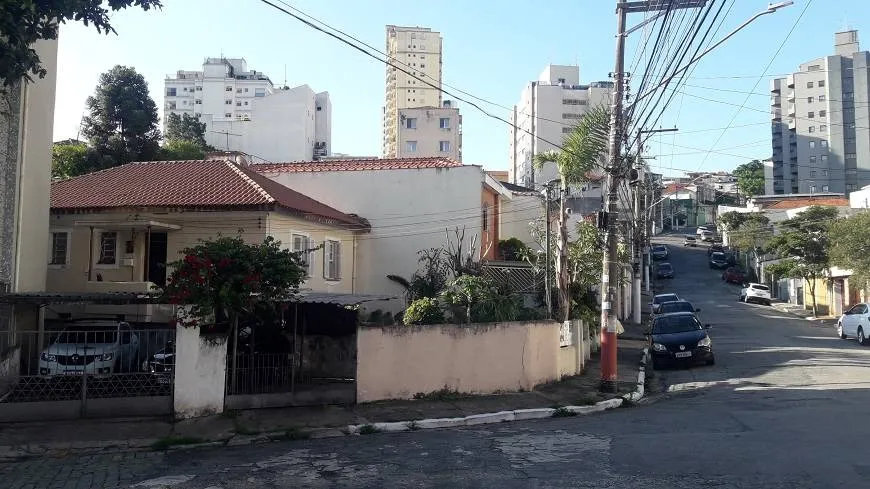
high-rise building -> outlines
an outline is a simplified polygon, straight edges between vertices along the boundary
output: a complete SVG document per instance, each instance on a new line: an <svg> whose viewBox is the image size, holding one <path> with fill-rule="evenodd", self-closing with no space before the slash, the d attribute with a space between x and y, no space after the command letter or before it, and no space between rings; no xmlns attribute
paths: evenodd
<svg viewBox="0 0 870 489"><path fill-rule="evenodd" d="M610 103L613 83L608 81L594 82L587 85L580 85L580 71L578 65L548 65L536 81L530 81L523 90L519 102L514 108L511 116L509 170L511 183L532 187L557 178L557 172L554 164L548 164L538 171L533 164L534 155L557 149L556 145L561 145L564 137L591 107Z"/></svg>
<svg viewBox="0 0 870 489"><path fill-rule="evenodd" d="M859 50L857 30L836 33L834 54L802 63L798 71L786 77L771 79L772 154L772 188L775 194L802 193L849 193L870 183L870 82L870 53Z"/></svg>
<svg viewBox="0 0 870 489"><path fill-rule="evenodd" d="M175 76L167 76L165 83L165 113L186 114L197 117L206 124L206 142L220 150L244 152L260 160L275 161L306 161L329 155L331 151L331 116L332 108L328 92L315 93L307 84L295 87L276 87L265 73L249 70L243 58L206 58L201 71L178 71Z"/></svg>
<svg viewBox="0 0 870 489"><path fill-rule="evenodd" d="M441 85L442 81L442 39L440 33L427 28L387 25L386 30L386 52L391 63L386 66L386 89L383 124L383 157L447 157L461 161L461 119L458 109L449 101L442 101Z"/></svg>

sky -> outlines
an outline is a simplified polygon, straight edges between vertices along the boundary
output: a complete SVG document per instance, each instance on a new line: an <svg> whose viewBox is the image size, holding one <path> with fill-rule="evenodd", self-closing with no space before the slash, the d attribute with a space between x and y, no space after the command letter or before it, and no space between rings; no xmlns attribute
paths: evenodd
<svg viewBox="0 0 870 489"><path fill-rule="evenodd" d="M118 64L132 66L145 77L162 116L164 78L180 69L199 70L206 56L245 57L250 68L266 73L275 83L307 84L317 91L329 91L333 107L332 151L354 155L380 155L385 65L257 0L163 0L163 10L147 12L134 8L112 14L111 21L118 34L103 35L78 23L61 27L58 58L58 80L54 131L55 141L76 136L88 96L94 92L99 75ZM412 2L392 0L286 0L294 7L383 51L386 24L431 27L443 36L443 82L489 102L474 101L493 115L506 119L526 83L537 78L547 64L580 64L581 83L606 80L614 68L615 1L581 0L570 2L533 2L514 0L443 0L436 2ZM685 85L674 97L656 127L676 127L680 130L652 137L645 150L653 170L670 176L689 171L729 170L748 161L770 157L769 79L795 71L800 63L833 53L834 32L857 28L870 48L870 2L863 0L796 0L794 5L758 19L697 63ZM508 169L509 126L446 94L458 103L463 119L463 162L494 170ZM767 0L729 0L730 10L720 30L720 38L767 6ZM634 65L640 48L646 41L643 29L629 36L625 69L643 71ZM644 14L629 15L628 27L641 23Z"/></svg>

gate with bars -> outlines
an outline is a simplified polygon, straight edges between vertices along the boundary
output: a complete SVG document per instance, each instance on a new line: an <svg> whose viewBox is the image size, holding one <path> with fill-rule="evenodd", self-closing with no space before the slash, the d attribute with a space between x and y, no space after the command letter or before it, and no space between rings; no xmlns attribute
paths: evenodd
<svg viewBox="0 0 870 489"><path fill-rule="evenodd" d="M500 261L487 261L482 264L482 275L497 284L503 286L512 292L517 294L533 296L537 295L539 291L543 290L545 273L543 270L538 271L534 270L532 266L527 263L522 262Z"/></svg>
<svg viewBox="0 0 870 489"><path fill-rule="evenodd" d="M106 321L101 324L69 325L61 330L38 332L32 331L0 336L0 422L93 417L116 417L172 414L174 376L172 359L175 330L164 325L158 328L132 327L128 324Z"/></svg>

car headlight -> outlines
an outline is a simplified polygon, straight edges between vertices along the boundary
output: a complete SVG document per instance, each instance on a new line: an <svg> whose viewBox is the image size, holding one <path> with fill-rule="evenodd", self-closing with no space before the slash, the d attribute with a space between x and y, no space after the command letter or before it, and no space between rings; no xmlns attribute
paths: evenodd
<svg viewBox="0 0 870 489"><path fill-rule="evenodd" d="M709 347L711 344L711 340L709 336L706 336L698 342L697 346L702 347Z"/></svg>
<svg viewBox="0 0 870 489"><path fill-rule="evenodd" d="M114 354L110 352L109 353L105 353L100 356L100 360L103 361L110 361L114 358Z"/></svg>
<svg viewBox="0 0 870 489"><path fill-rule="evenodd" d="M56 355L52 354L49 354L45 352L42 352L40 356L41 360L48 362L55 362L56 360Z"/></svg>
<svg viewBox="0 0 870 489"><path fill-rule="evenodd" d="M654 343L653 346L653 350L656 351L662 352L667 351L667 349L665 345L658 343Z"/></svg>

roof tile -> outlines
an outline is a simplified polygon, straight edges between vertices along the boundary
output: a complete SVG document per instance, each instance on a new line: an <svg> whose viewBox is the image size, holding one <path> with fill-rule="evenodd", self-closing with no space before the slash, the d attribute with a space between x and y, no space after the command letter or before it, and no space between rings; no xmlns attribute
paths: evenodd
<svg viewBox="0 0 870 489"><path fill-rule="evenodd" d="M259 172L270 173L311 172L356 171L443 168L462 167L462 164L452 159L440 157L427 157L423 158L399 158L365 159L334 160L326 161L309 161L274 163L260 163L252 166Z"/></svg>
<svg viewBox="0 0 870 489"><path fill-rule="evenodd" d="M132 163L53 183L51 189L51 210L68 210L152 207L177 208L224 208L228 209L274 205L308 218L346 226L367 227L367 223L361 218L344 213L275 182L251 169L223 160L185 160L181 161L161 161Z"/></svg>
<svg viewBox="0 0 870 489"><path fill-rule="evenodd" d="M839 197L834 197L832 198L813 198L791 199L777 201L769 204L763 204L763 208L766 210L786 210L817 205L817 206L848 207L850 204L848 199Z"/></svg>

